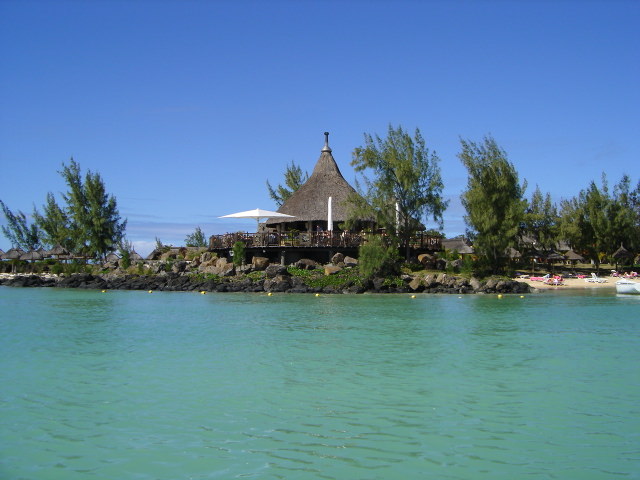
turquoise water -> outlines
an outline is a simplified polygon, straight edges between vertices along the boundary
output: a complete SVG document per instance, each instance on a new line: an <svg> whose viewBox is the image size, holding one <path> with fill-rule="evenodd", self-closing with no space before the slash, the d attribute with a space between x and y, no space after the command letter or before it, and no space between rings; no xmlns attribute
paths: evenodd
<svg viewBox="0 0 640 480"><path fill-rule="evenodd" d="M11 288L0 288L0 479L222 479L243 478L304 479L379 479L402 478L465 479L569 479L640 478L640 299L601 291L582 294L555 293L520 296L430 296L386 295L337 296L120 292Z"/></svg>

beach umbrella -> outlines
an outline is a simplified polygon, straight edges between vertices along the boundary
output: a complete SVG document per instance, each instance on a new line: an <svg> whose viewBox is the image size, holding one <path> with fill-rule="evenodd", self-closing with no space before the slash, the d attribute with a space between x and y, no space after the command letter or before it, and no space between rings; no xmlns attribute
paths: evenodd
<svg viewBox="0 0 640 480"><path fill-rule="evenodd" d="M328 207L327 226L327 230L330 232L334 231L333 230L333 226L332 205L332 198L330 195L328 198Z"/></svg>
<svg viewBox="0 0 640 480"><path fill-rule="evenodd" d="M257 208L257 209L230 214L219 217L220 218L249 218L256 219L257 223L257 227L259 228L260 220L261 218L265 219L270 218L294 218L294 216L272 211L265 210ZM256 232L259 230L257 228Z"/></svg>

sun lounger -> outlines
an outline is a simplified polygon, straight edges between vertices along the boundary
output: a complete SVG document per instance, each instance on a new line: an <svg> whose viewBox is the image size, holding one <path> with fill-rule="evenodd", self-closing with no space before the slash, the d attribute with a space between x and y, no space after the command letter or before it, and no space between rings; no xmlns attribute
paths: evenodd
<svg viewBox="0 0 640 480"><path fill-rule="evenodd" d="M591 273L591 277L589 278L585 278L585 281L591 283L603 283L607 282L607 280L603 278L598 277L595 273Z"/></svg>
<svg viewBox="0 0 640 480"><path fill-rule="evenodd" d="M540 281L544 282L550 278L550 274L548 274L542 277L530 277L529 279L533 281Z"/></svg>

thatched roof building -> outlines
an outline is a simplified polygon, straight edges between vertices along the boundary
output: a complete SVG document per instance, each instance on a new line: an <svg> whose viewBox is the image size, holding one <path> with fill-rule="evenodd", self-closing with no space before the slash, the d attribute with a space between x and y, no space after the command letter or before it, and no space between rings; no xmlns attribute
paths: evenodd
<svg viewBox="0 0 640 480"><path fill-rule="evenodd" d="M350 195L357 194L355 190L343 177L332 155L332 151L328 143L329 132L325 132L325 143L312 174L306 182L286 200L277 212L294 216L296 218L271 218L266 221L268 227L278 226L281 228L285 226L297 228L301 230L311 230L319 226L326 230L328 219L328 198L332 197L332 219L336 228L338 223L343 222L347 219L351 208L348 199Z"/></svg>
<svg viewBox="0 0 640 480"><path fill-rule="evenodd" d="M462 255L467 254L473 254L474 250L468 241L463 237L455 237L457 238L445 239L442 240L442 247L447 250L454 251Z"/></svg>

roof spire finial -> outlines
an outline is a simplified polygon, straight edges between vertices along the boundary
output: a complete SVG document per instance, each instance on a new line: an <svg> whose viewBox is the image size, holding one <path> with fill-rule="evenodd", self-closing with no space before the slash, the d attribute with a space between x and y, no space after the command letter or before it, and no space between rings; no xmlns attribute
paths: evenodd
<svg viewBox="0 0 640 480"><path fill-rule="evenodd" d="M332 152L331 147L330 149L328 141L329 133L330 132L324 132L325 138L325 144L321 151L322 152Z"/></svg>

